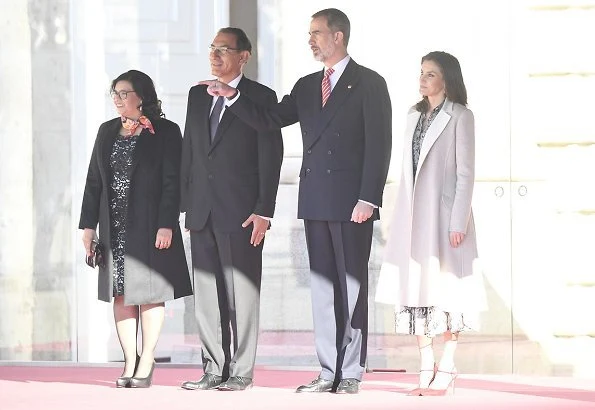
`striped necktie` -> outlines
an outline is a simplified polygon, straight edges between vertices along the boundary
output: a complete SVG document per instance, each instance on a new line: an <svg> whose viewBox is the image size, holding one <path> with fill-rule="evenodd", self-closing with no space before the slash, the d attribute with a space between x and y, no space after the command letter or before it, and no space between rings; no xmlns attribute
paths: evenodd
<svg viewBox="0 0 595 410"><path fill-rule="evenodd" d="M331 93L331 86L329 77L333 74L334 70L333 68L328 68L325 72L323 78L321 86L322 88L322 106L324 107Z"/></svg>

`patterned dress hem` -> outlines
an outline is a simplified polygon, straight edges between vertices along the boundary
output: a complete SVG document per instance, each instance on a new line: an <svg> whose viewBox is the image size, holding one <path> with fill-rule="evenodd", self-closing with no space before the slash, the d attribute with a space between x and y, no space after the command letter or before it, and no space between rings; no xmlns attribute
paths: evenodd
<svg viewBox="0 0 595 410"><path fill-rule="evenodd" d="M411 307L405 306L395 311L395 329L396 333L432 337L449 332L456 333L464 331L472 331L477 329L477 325L472 323L472 318L473 314L467 314L455 312L446 312L436 307Z"/></svg>

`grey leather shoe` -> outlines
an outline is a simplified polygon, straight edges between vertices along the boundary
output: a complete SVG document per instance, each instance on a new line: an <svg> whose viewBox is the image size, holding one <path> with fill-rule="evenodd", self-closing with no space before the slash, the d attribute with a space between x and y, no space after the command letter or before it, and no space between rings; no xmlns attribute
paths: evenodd
<svg viewBox="0 0 595 410"><path fill-rule="evenodd" d="M338 394L356 394L360 391L359 390L360 381L354 378L349 378L345 379L342 379L337 387L336 392Z"/></svg>
<svg viewBox="0 0 595 410"><path fill-rule="evenodd" d="M208 373L205 373L200 380L196 381L187 381L180 386L184 389L191 390L210 390L217 389L222 382L222 377L220 376Z"/></svg>
<svg viewBox="0 0 595 410"><path fill-rule="evenodd" d="M326 380L319 377L308 384L304 385L298 387L296 391L297 393L308 392L331 392L333 385L333 380Z"/></svg>
<svg viewBox="0 0 595 410"><path fill-rule="evenodd" d="M116 379L116 387L119 388L126 388L130 387L130 382L132 377L118 377L120 378Z"/></svg>
<svg viewBox="0 0 595 410"><path fill-rule="evenodd" d="M151 386L152 382L153 374L155 367L155 362L153 362L149 373L147 377L141 378L135 376L130 379L129 387L133 388L148 388Z"/></svg>
<svg viewBox="0 0 595 410"><path fill-rule="evenodd" d="M132 376L127 377L125 376L120 376L116 381L116 387L119 388L129 388L132 377ZM135 364L134 371L133 375L137 370L139 365L140 359L140 357L137 353Z"/></svg>
<svg viewBox="0 0 595 410"><path fill-rule="evenodd" d="M231 376L228 380L219 385L218 390L227 391L240 391L248 389L253 386L252 379L244 377L236 376Z"/></svg>

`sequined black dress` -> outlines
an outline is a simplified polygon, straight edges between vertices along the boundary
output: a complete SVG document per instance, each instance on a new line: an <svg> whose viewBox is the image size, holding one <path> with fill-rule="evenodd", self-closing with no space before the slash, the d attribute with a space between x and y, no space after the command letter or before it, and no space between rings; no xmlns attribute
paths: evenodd
<svg viewBox="0 0 595 410"><path fill-rule="evenodd" d="M132 167L132 159L138 136L125 137L118 134L113 146L110 158L110 162L112 173L112 179L110 187L110 210L111 232L111 246L113 254L113 261L114 265L113 274L113 296L120 296L124 294L124 260L126 237L126 227L128 203L128 197L130 185L130 171Z"/></svg>

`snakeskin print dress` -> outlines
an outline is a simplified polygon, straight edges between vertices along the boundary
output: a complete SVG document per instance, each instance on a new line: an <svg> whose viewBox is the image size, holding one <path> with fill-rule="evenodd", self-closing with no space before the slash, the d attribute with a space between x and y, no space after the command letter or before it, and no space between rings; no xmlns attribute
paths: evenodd
<svg viewBox="0 0 595 410"><path fill-rule="evenodd" d="M127 137L118 134L111 151L110 162L112 173L112 179L110 189L110 212L111 234L111 245L113 256L113 296L120 296L124 294L124 262L126 235L126 225L127 219L128 197L130 185L130 173L132 166L133 153L137 142L137 136Z"/></svg>

